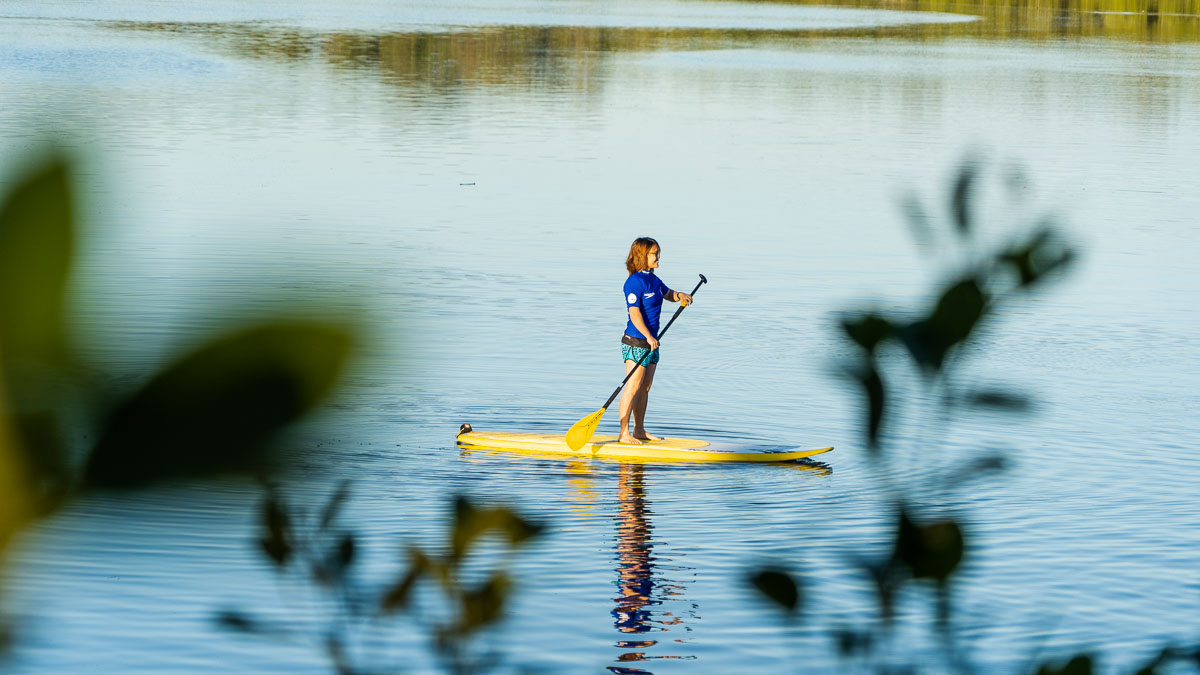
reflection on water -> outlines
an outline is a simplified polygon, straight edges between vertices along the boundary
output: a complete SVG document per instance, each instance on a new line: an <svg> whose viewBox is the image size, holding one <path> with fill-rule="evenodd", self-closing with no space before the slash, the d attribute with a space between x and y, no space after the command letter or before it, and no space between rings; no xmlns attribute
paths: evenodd
<svg viewBox="0 0 1200 675"><path fill-rule="evenodd" d="M587 522L592 514L596 504L599 500L599 495L595 486L595 479L592 474L590 462L583 460L569 461L566 466L566 471L569 476L568 482L572 489L568 492L569 501L568 506L572 511L572 520Z"/></svg>
<svg viewBox="0 0 1200 675"><path fill-rule="evenodd" d="M921 41L954 38L1043 41L1065 38L1098 38L1160 43L1200 41L1200 2L1193 0L1148 0L1134 8L1122 0L1069 0L1052 4L967 3L959 0L920 0L881 3L877 0L851 0L839 8L813 6L793 7L802 20L776 22L776 27L737 28L734 15L726 27L572 25L525 24L460 27L423 26L416 30L379 31L308 28L276 24L112 21L105 24L120 31L167 33L196 39L205 48L239 58L285 62L321 63L336 69L375 74L400 88L417 87L437 91L468 86L531 86L589 91L604 81L602 56L613 53L720 50L791 46L825 38L898 38ZM800 0L792 5L820 5L819 0Z"/></svg>
<svg viewBox="0 0 1200 675"><path fill-rule="evenodd" d="M647 654L646 650L666 641L659 632L690 632L691 628L685 625L685 619L695 619L695 604L688 605L684 597L685 582L668 578L664 573L692 571L688 567L662 565L667 559L653 555L655 546L644 482L644 466L636 464L622 464L618 480L618 493L616 553L617 594L612 612L615 627L623 637L614 644L621 651L616 660L620 663L640 662L655 659L692 659L696 657L672 654ZM624 666L609 666L609 670L618 673L649 673L643 669ZM687 640L676 636L671 642L683 644ZM682 613L675 608L681 606L688 608ZM649 639L632 639L643 634Z"/></svg>

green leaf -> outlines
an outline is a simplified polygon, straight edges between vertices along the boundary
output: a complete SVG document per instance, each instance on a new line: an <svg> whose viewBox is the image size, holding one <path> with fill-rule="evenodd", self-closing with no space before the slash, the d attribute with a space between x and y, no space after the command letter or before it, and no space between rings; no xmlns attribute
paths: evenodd
<svg viewBox="0 0 1200 675"><path fill-rule="evenodd" d="M421 552L413 552L411 565L405 573L381 598L381 608L386 613L391 613L400 610L407 606L411 592L417 581L428 569L427 558Z"/></svg>
<svg viewBox="0 0 1200 675"><path fill-rule="evenodd" d="M464 558L478 539L491 532L499 533L505 537L511 546L516 547L536 536L544 529L542 525L526 520L514 511L505 507L483 508L476 507L465 496L457 496L455 502L455 516L451 539L451 559L457 561Z"/></svg>
<svg viewBox="0 0 1200 675"><path fill-rule="evenodd" d="M840 655L845 658L868 653L873 645L873 635L868 631L861 632L846 628L841 628L832 632Z"/></svg>
<svg viewBox="0 0 1200 675"><path fill-rule="evenodd" d="M324 324L278 323L251 328L223 338L188 355L161 372L131 398L119 405L108 419L86 468L86 480L93 486L128 487L163 478L206 475L231 470L262 470L266 463L265 448L273 434L310 411L332 387L348 355L352 339L345 330Z"/></svg>
<svg viewBox="0 0 1200 675"><path fill-rule="evenodd" d="M1076 259L1076 252L1060 239L1051 223L1048 221L1041 224L1038 230L1032 233L1027 241L1003 251L996 256L996 261L1002 265L1008 267L1017 276L1019 288L1027 290L1051 273L1066 267Z"/></svg>
<svg viewBox="0 0 1200 675"><path fill-rule="evenodd" d="M927 318L910 324L901 331L902 338L914 360L928 371L937 371L942 368L945 358L950 349L967 339L987 309L987 298L978 280L974 278L966 278L955 283L946 289Z"/></svg>
<svg viewBox="0 0 1200 675"><path fill-rule="evenodd" d="M931 579L943 584L954 571L963 558L965 546L961 529L955 521L945 521L922 525L913 521L903 507L899 514L894 559L908 568L915 579Z"/></svg>
<svg viewBox="0 0 1200 675"><path fill-rule="evenodd" d="M954 225L959 235L966 235L970 233L972 225L971 203L973 196L973 192L977 171L977 165L969 160L962 165L956 178L951 197L951 207Z"/></svg>
<svg viewBox="0 0 1200 675"><path fill-rule="evenodd" d="M869 353L873 353L881 342L895 334L895 328L889 321L880 315L869 313L853 319L844 319L841 324L844 331L850 339Z"/></svg>
<svg viewBox="0 0 1200 675"><path fill-rule="evenodd" d="M935 242L934 231L930 224L931 219L917 195L909 191L904 197L901 203L901 208L905 216L905 221L908 225L918 245L925 248L930 248Z"/></svg>
<svg viewBox="0 0 1200 675"><path fill-rule="evenodd" d="M265 535L259 542L264 551L278 567L283 567L288 563L293 551L292 542L293 538L290 519L285 507L276 495L272 492L264 504L262 512L262 521Z"/></svg>
<svg viewBox="0 0 1200 675"><path fill-rule="evenodd" d="M329 529L336 519L342 507L349 497L350 480L343 480L339 485L338 489L330 499L323 511L320 521L320 529L323 531Z"/></svg>
<svg viewBox="0 0 1200 675"><path fill-rule="evenodd" d="M459 635L467 635L501 618L503 608L512 587L511 580L504 572L495 572L489 580L482 585L463 594L462 599L462 613L458 625Z"/></svg>
<svg viewBox="0 0 1200 675"><path fill-rule="evenodd" d="M1093 671L1093 661L1090 655L1077 655L1064 665L1058 666L1047 663L1038 668L1037 675L1090 675Z"/></svg>
<svg viewBox="0 0 1200 675"><path fill-rule="evenodd" d="M857 565L869 578L875 591L881 617L885 624L891 625L895 616L895 594L900 582L897 576L894 561L890 560L875 562L860 560Z"/></svg>
<svg viewBox="0 0 1200 675"><path fill-rule="evenodd" d="M1156 675L1162 667L1170 662L1177 657L1176 649L1168 644L1160 649L1159 653L1155 655L1152 659L1136 671L1135 675Z"/></svg>
<svg viewBox="0 0 1200 675"><path fill-rule="evenodd" d="M347 533L342 536L335 551L330 557L330 566L336 577L340 578L355 560L357 548L356 539L352 534Z"/></svg>
<svg viewBox="0 0 1200 675"><path fill-rule="evenodd" d="M873 454L877 453L880 447L879 438L885 418L886 402L887 402L884 382L872 358L862 370L852 373L852 377L859 383L867 400L867 430L868 450Z"/></svg>
<svg viewBox="0 0 1200 675"><path fill-rule="evenodd" d="M963 400L969 406L981 408L989 408L1014 412L1023 412L1029 410L1033 404L1032 399L1028 396L1019 392L994 389L980 389L968 391L964 395Z"/></svg>
<svg viewBox="0 0 1200 675"><path fill-rule="evenodd" d="M260 633L265 632L253 618L241 612L233 610L226 610L219 613L216 617L217 624L224 628L230 630L246 633Z"/></svg>
<svg viewBox="0 0 1200 675"><path fill-rule="evenodd" d="M16 180L13 188L0 199L0 389L11 414L14 447L21 470L37 488L31 496L33 512L45 513L57 506L68 485L66 452L59 433L63 384L70 365L64 326L65 302L75 238L75 215L67 161L57 158Z"/></svg>
<svg viewBox="0 0 1200 675"><path fill-rule="evenodd" d="M800 587L794 578L786 571L775 568L766 568L751 575L749 580L754 587L765 596L790 614L797 612L800 608L802 597Z"/></svg>
<svg viewBox="0 0 1200 675"><path fill-rule="evenodd" d="M1002 472L1008 468L1008 461L1004 455L997 453L976 458L961 465L947 475L945 480L946 486L955 486L990 473Z"/></svg>
<svg viewBox="0 0 1200 675"><path fill-rule="evenodd" d="M28 365L53 365L65 357L65 340L63 328L65 296L74 244L75 217L68 167L64 160L57 159L19 181L0 205L0 342L4 347L5 374L12 375L14 365L19 370Z"/></svg>
<svg viewBox="0 0 1200 675"><path fill-rule="evenodd" d="M513 510L506 508L500 508L498 512L500 522L499 527L507 539L510 545L514 547L520 546L541 534L544 529L544 525L526 519Z"/></svg>

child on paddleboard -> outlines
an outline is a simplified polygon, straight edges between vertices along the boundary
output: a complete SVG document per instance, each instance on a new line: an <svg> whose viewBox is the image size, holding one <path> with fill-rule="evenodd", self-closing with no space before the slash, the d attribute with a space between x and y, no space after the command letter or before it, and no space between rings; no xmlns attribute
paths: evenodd
<svg viewBox="0 0 1200 675"><path fill-rule="evenodd" d="M628 313L628 320L622 340L622 352L627 375L649 350L650 355L642 362L642 366L631 376L622 393L620 404L620 443L639 444L648 440L660 440L660 437L648 433L645 428L645 417L648 395L660 357L658 339L662 301L681 302L686 305L692 302L690 294L670 290L654 273L659 266L661 250L656 240L642 236L632 243L626 261L626 267L629 275L624 284L624 292ZM633 425L631 434L629 427L632 419Z"/></svg>

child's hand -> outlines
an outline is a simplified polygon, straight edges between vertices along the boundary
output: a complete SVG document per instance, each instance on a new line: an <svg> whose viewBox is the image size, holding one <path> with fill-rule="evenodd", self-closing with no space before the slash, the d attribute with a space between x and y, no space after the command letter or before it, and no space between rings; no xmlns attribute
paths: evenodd
<svg viewBox="0 0 1200 675"><path fill-rule="evenodd" d="M657 350L659 346L658 340L652 337L648 337L647 340L650 346L651 351Z"/></svg>
<svg viewBox="0 0 1200 675"><path fill-rule="evenodd" d="M692 304L692 296L688 294L684 293L679 293L679 299L683 306L686 306Z"/></svg>

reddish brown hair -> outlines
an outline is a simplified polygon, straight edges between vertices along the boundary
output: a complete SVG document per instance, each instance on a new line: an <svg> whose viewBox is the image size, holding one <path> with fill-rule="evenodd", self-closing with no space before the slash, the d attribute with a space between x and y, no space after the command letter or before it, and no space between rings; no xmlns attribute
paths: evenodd
<svg viewBox="0 0 1200 675"><path fill-rule="evenodd" d="M638 237L632 244L625 263L629 274L633 274L647 268L649 251L656 247L661 248L655 239L648 237Z"/></svg>

